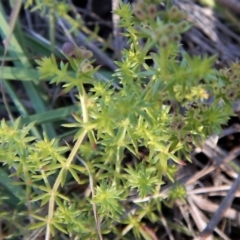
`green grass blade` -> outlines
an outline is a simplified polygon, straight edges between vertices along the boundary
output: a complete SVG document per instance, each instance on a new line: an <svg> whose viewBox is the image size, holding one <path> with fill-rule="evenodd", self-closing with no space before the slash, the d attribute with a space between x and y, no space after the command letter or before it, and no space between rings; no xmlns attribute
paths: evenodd
<svg viewBox="0 0 240 240"><path fill-rule="evenodd" d="M12 87L10 83L8 81L4 81L3 83L6 90L11 98L11 99L15 105L22 116L27 116L28 114L26 110L21 101L15 92L15 91ZM41 134L39 132L36 127L35 127L31 129L32 134L36 137L40 139L41 138Z"/></svg>
<svg viewBox="0 0 240 240"><path fill-rule="evenodd" d="M78 112L80 109L78 105L72 105L74 106L69 106L53 110L50 110L46 112L32 115L31 116L23 117L21 121L21 124L26 124L26 125L32 122L34 122L37 124L43 124L49 122L53 122L62 119L64 119L69 116L74 112Z"/></svg>
<svg viewBox="0 0 240 240"><path fill-rule="evenodd" d="M23 49L18 40L17 35L16 33L13 33L10 39L9 51L10 49L13 56L14 55L19 58L20 62L21 63L15 62L15 66L21 66L27 68L31 67L31 65ZM45 112L47 109L42 98L41 97L33 82L23 82L24 87L32 103L34 108L37 113ZM0 5L0 11L1 33L3 40L7 37L10 30L9 27L5 13L1 4ZM56 133L52 124L50 123L46 123L48 124L43 124L43 128L50 138L54 138L56 135ZM37 80L35 77L33 80Z"/></svg>
<svg viewBox="0 0 240 240"><path fill-rule="evenodd" d="M26 198L26 194L25 193L21 186L14 184L14 180L11 179L4 170L5 169L0 168L0 185L6 190L4 191L8 197L8 203L16 208L18 207L19 202Z"/></svg>
<svg viewBox="0 0 240 240"><path fill-rule="evenodd" d="M15 67L5 67L1 70L3 71L2 75L3 79L10 80L22 79L20 80L22 81L32 81L32 79L37 78L39 78L39 74L38 70L29 68Z"/></svg>

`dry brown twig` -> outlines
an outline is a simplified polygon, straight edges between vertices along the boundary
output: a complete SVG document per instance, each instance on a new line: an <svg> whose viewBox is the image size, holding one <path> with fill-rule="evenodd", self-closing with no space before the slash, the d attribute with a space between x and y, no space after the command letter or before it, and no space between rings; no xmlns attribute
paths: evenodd
<svg viewBox="0 0 240 240"><path fill-rule="evenodd" d="M214 214L210 221L205 228L201 233L200 236L205 238L206 237L210 235L214 230L214 229L222 218L227 209L231 204L235 196L235 192L236 192L240 185L240 174L237 179L235 181L228 193L225 197L215 213Z"/></svg>
<svg viewBox="0 0 240 240"><path fill-rule="evenodd" d="M224 64L229 64L229 62L235 61L240 59L240 49L239 45L240 39L239 35L232 31L229 27L224 24L219 20L216 12L210 8L205 7L201 7L193 1L189 0L173 0L174 4L187 13L187 20L189 20L193 23L193 27L190 31L185 34L183 38L189 47L188 52L192 54L204 55L209 54L209 55L216 54L221 61L221 65ZM232 2L231 7L236 6L232 3L237 1L231 1L222 1L225 2Z"/></svg>

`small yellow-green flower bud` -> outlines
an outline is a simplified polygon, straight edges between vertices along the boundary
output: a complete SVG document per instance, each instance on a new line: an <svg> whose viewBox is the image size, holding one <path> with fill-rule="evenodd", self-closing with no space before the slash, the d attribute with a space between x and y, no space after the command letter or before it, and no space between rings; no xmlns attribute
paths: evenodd
<svg viewBox="0 0 240 240"><path fill-rule="evenodd" d="M215 94L219 94L220 93L220 89L218 85L217 84L213 86L213 93Z"/></svg>
<svg viewBox="0 0 240 240"><path fill-rule="evenodd" d="M88 50L86 50L83 54L83 58L88 59L92 57L93 55L92 51Z"/></svg>
<svg viewBox="0 0 240 240"><path fill-rule="evenodd" d="M180 19L184 19L188 16L187 15L186 11L180 9L178 14Z"/></svg>
<svg viewBox="0 0 240 240"><path fill-rule="evenodd" d="M151 4L147 6L147 11L150 18L154 19L157 15L157 9L156 5L152 4Z"/></svg>
<svg viewBox="0 0 240 240"><path fill-rule="evenodd" d="M224 75L227 79L228 78L231 76L232 72L231 68L230 70L229 68L228 70L226 70Z"/></svg>
<svg viewBox="0 0 240 240"><path fill-rule="evenodd" d="M164 33L168 35L169 34L175 33L174 32L176 28L174 27L177 26L173 23L169 23L165 25L164 29Z"/></svg>
<svg viewBox="0 0 240 240"><path fill-rule="evenodd" d="M87 73L93 70L93 66L91 64L88 64L84 65L81 69L81 70L83 73Z"/></svg>
<svg viewBox="0 0 240 240"><path fill-rule="evenodd" d="M80 68L85 67L83 66L87 65L91 64L89 60L86 59L82 61L80 65Z"/></svg>
<svg viewBox="0 0 240 240"><path fill-rule="evenodd" d="M237 91L239 91L240 89L240 83L238 82L234 82L230 85L231 89L233 89Z"/></svg>
<svg viewBox="0 0 240 240"><path fill-rule="evenodd" d="M173 5L170 9L169 11L170 15L174 16L174 15L178 14L179 10L179 8L177 6Z"/></svg>
<svg viewBox="0 0 240 240"><path fill-rule="evenodd" d="M221 69L220 68L219 73L221 76L225 76L225 69Z"/></svg>
<svg viewBox="0 0 240 240"><path fill-rule="evenodd" d="M85 51L86 51L86 48L84 46L80 46L79 49Z"/></svg>
<svg viewBox="0 0 240 240"><path fill-rule="evenodd" d="M79 58L83 58L83 56L86 50L85 47L82 46L80 47L75 50L77 58L78 57Z"/></svg>
<svg viewBox="0 0 240 240"><path fill-rule="evenodd" d="M208 105L204 103L203 103L201 107L201 109L204 113L205 112L208 110Z"/></svg>
<svg viewBox="0 0 240 240"><path fill-rule="evenodd" d="M234 100L235 99L237 95L236 91L232 89L232 90L227 91L226 96L227 99L230 100Z"/></svg>
<svg viewBox="0 0 240 240"><path fill-rule="evenodd" d="M170 127L171 128L174 130L178 130L182 128L185 124L181 115L178 115L174 116L171 122Z"/></svg>
<svg viewBox="0 0 240 240"><path fill-rule="evenodd" d="M176 130L180 130L185 126L185 122L183 121L179 121L181 122L176 123L175 128Z"/></svg>
<svg viewBox="0 0 240 240"><path fill-rule="evenodd" d="M235 74L231 75L231 77L229 79L230 82L234 82L239 78L237 74Z"/></svg>
<svg viewBox="0 0 240 240"><path fill-rule="evenodd" d="M134 6L134 4L138 7L144 9L146 7L146 3L142 0L138 0L136 3L133 3Z"/></svg>
<svg viewBox="0 0 240 240"><path fill-rule="evenodd" d="M194 119L200 122L204 119L202 117L199 113L195 112L193 118L194 116Z"/></svg>
<svg viewBox="0 0 240 240"><path fill-rule="evenodd" d="M91 64L89 60L86 59L82 61L79 67L79 71L85 72L85 73L89 71L88 68L89 70L89 66L91 66Z"/></svg>
<svg viewBox="0 0 240 240"><path fill-rule="evenodd" d="M172 6L169 10L167 16L168 14L169 19L174 20L172 21L181 20L181 14L180 9L176 6Z"/></svg>
<svg viewBox="0 0 240 240"><path fill-rule="evenodd" d="M166 36L162 36L164 37L161 37L160 41L160 45L162 48L166 48L168 46L169 42L169 38Z"/></svg>
<svg viewBox="0 0 240 240"><path fill-rule="evenodd" d="M186 31L186 30L189 25L190 24L186 21L185 20L181 21L181 22L177 24L177 29L179 32L183 32Z"/></svg>
<svg viewBox="0 0 240 240"><path fill-rule="evenodd" d="M227 92L227 87L226 86L222 86L220 90L221 93L224 94Z"/></svg>
<svg viewBox="0 0 240 240"><path fill-rule="evenodd" d="M156 29L155 32L156 39L160 39L164 34L164 30L160 28L158 29Z"/></svg>
<svg viewBox="0 0 240 240"><path fill-rule="evenodd" d="M146 18L146 13L137 5L133 5L133 12L137 18L141 20L145 20Z"/></svg>
<svg viewBox="0 0 240 240"><path fill-rule="evenodd" d="M179 43L181 40L181 36L178 34L173 34L169 35L169 38L171 42Z"/></svg>

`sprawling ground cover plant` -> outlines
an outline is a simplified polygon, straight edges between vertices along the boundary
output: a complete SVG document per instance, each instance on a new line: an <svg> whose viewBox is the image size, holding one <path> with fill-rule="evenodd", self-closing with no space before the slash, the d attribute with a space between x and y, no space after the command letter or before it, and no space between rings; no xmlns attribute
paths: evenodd
<svg viewBox="0 0 240 240"><path fill-rule="evenodd" d="M128 39L129 47L122 52L122 60L116 63L118 68L112 77L119 79L119 89L115 89L112 81L106 83L95 78L95 74L100 67L94 67L93 52L67 41L61 48L68 62L58 64L54 56L37 59L38 69L42 79L51 78L51 83L61 84L65 93L75 88L78 93L79 110L73 113L74 123L65 124L64 127L77 129L72 146L59 144L59 139L49 139L47 131L41 141L29 134L35 123L20 127L20 118L12 125L2 120L0 128L0 158L2 163L12 171L11 176L24 190L18 194L20 202L12 221L7 211L2 212L1 216L8 225L9 229L21 229L20 236L29 237L38 234L37 230L45 233L45 239L50 239L52 235L59 239L62 233L73 239L114 239L127 239L133 235L137 238L151 239L151 234L146 229L144 223L161 224L158 216L162 203L171 204L177 199L185 200L186 192L184 186L175 184L169 191L161 193L161 185L173 181L179 165L190 159L190 153L194 145L200 145L211 133L220 134L222 125L233 115L231 102L240 96L240 66L235 64L228 68L218 71L213 68L214 58L191 57L185 52L180 51L181 34L190 29L190 24L185 19L185 14L175 6L166 5L164 10L158 7L161 1L136 1L132 6L122 3L116 11L120 18L120 27L125 29L124 36ZM87 184L83 192L67 193L68 184L74 181L80 185ZM141 156L139 149L145 148L148 154ZM69 69L74 70L75 75L69 74ZM2 204L8 204L3 197ZM126 153L132 157L126 157ZM23 224L19 224L20 219Z"/></svg>

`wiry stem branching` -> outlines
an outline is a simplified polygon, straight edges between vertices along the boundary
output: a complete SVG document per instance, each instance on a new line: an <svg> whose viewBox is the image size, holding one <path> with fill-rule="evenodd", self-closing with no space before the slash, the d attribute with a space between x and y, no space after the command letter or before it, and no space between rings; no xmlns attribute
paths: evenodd
<svg viewBox="0 0 240 240"><path fill-rule="evenodd" d="M51 230L50 230L54 213L55 199L57 192L58 189L61 183L61 180L63 176L64 170L69 168L70 165L78 151L87 133L87 130L84 130L77 140L75 144L70 153L69 157L67 158L66 165L61 169L57 178L54 184L51 192L51 196L49 202L48 212L47 225L46 231L45 240L49 240L51 235ZM86 123L88 120L88 116L86 100L86 94L82 84L79 89L80 102L81 104L83 118L83 122Z"/></svg>

